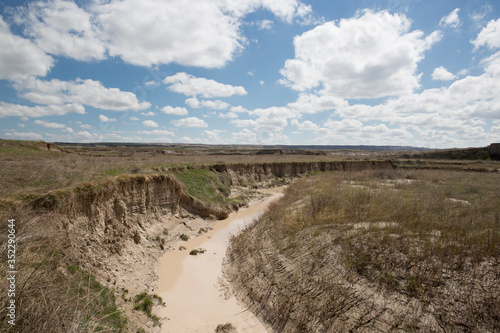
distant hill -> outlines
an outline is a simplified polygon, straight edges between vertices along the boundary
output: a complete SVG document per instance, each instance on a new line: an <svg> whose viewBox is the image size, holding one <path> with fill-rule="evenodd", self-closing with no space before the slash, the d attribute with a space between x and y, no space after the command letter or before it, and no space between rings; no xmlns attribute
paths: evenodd
<svg viewBox="0 0 500 333"><path fill-rule="evenodd" d="M299 149L304 150L350 150L373 151L425 151L429 150L428 148L405 146L391 146L387 145L383 146L369 145L236 145L220 144L220 145L168 143L136 143L114 142L81 143L76 143L56 142L57 145L65 147L131 147L154 147L177 148L208 149L239 149L243 148L250 149L280 149L295 150Z"/></svg>
<svg viewBox="0 0 500 333"><path fill-rule="evenodd" d="M405 154L400 157L414 158L431 159L456 160L500 160L500 143L494 143L487 147L475 148L453 149L433 150L419 153Z"/></svg>

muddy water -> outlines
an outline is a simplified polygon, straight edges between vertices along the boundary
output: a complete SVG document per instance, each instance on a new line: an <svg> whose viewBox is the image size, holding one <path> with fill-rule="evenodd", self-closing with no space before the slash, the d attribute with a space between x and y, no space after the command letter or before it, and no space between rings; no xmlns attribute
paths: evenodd
<svg viewBox="0 0 500 333"><path fill-rule="evenodd" d="M157 315L165 319L161 329L161 333L204 332L214 332L218 324L231 323L240 332L256 333L271 332L256 317L227 292L227 283L222 274L222 265L229 242L230 235L237 233L263 213L271 202L281 196L283 188L263 190L262 192L272 194L271 196L250 206L230 215L227 219L216 223L213 230L199 237L190 240L182 244L187 249L181 252L177 249L166 253L161 259L157 294L161 296L166 305ZM194 256L189 255L190 250L199 248L207 249L205 253Z"/></svg>

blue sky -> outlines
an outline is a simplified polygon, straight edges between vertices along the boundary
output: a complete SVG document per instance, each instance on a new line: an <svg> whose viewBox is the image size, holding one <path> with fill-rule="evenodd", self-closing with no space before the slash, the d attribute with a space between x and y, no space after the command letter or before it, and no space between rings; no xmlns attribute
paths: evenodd
<svg viewBox="0 0 500 333"><path fill-rule="evenodd" d="M362 1L286 0L163 0L23 1L3 0L0 7L0 138L74 142L150 142L228 144L399 145L440 148L485 146L500 139L500 2L489 0L400 0Z"/></svg>

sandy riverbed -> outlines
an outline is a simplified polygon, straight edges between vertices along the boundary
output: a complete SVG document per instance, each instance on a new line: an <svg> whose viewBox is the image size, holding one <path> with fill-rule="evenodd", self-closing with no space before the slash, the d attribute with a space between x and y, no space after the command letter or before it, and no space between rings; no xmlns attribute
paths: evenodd
<svg viewBox="0 0 500 333"><path fill-rule="evenodd" d="M261 190L272 195L232 214L227 219L216 223L213 230L203 235L180 244L176 249L168 252L161 258L157 294L161 296L166 306L156 313L160 318L164 318L161 333L204 332L214 332L218 324L231 323L240 332L258 333L265 332L270 332L262 322L243 306L239 304L235 297L228 292L228 283L222 273L222 267L230 235L236 233L261 215L270 203L282 195L283 188ZM202 248L207 251L197 256L189 255L190 250ZM179 246L184 246L187 250L179 251Z"/></svg>

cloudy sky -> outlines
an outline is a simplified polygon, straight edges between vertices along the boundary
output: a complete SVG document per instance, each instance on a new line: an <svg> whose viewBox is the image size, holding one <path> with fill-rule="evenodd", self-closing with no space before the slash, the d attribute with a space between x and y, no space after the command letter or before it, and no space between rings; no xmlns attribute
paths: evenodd
<svg viewBox="0 0 500 333"><path fill-rule="evenodd" d="M35 1L1 0L0 10L0 138L76 142L154 142L252 144L377 145L406 145L435 148L486 146L492 142L500 142L500 3L495 0L351 0L151 0Z"/></svg>

